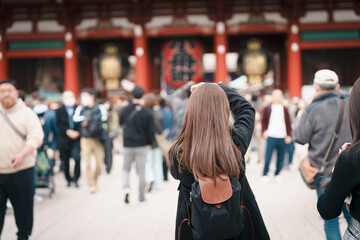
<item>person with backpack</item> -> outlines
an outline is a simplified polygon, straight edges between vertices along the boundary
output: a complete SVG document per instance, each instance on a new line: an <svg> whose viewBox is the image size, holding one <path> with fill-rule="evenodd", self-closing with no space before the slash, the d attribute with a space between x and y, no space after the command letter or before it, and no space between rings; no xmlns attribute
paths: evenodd
<svg viewBox="0 0 360 240"><path fill-rule="evenodd" d="M104 152L103 143L105 140L105 132L102 126L105 121L107 121L107 113L105 109L102 105L97 104L95 100L95 93L92 89L86 88L82 90L80 95L81 105L77 107L73 116L73 120L75 124L81 123L80 133L81 137L80 142L81 152L82 152L86 162L86 172L87 176L88 184L90 188L90 193L95 193L98 187L97 184L97 180L101 172L101 167L103 164L104 156L103 158ZM91 166L91 155L94 154L96 161L96 165L95 172L92 171Z"/></svg>
<svg viewBox="0 0 360 240"><path fill-rule="evenodd" d="M256 200L245 175L245 164L244 157L250 142L254 126L255 111L251 104L236 92L224 84L206 83L201 83L191 87L192 92L186 108L183 126L179 135L170 149L167 158L170 164L170 172L174 178L180 180L176 224L176 232L175 239L179 240L198 239L270 239ZM231 114L234 119L234 124L229 123Z"/></svg>

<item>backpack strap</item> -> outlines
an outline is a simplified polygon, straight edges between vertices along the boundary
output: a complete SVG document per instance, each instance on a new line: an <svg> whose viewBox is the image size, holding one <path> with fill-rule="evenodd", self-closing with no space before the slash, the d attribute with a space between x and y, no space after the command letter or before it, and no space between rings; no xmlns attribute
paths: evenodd
<svg viewBox="0 0 360 240"><path fill-rule="evenodd" d="M256 239L255 238L254 228L251 216L251 214L247 207L245 206L243 206L242 202L242 198L241 200L241 204L240 202L241 208L242 209L246 210L247 214L248 215L251 226L252 232L252 240Z"/></svg>
<svg viewBox="0 0 360 240"><path fill-rule="evenodd" d="M191 232L192 230L190 219L190 213L188 204L186 204L188 216L188 218L183 219L179 226L178 231L178 240L182 240L180 239L181 235L181 227L184 222L187 222L189 227L190 227Z"/></svg>
<svg viewBox="0 0 360 240"><path fill-rule="evenodd" d="M135 107L130 114L127 120L126 121L125 125L129 122L134 118L136 114L142 110L142 107L140 105L136 105Z"/></svg>

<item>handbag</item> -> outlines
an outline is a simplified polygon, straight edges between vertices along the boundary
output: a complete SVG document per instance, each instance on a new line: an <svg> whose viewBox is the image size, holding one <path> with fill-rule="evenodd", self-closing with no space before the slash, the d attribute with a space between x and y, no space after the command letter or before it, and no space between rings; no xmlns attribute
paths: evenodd
<svg viewBox="0 0 360 240"><path fill-rule="evenodd" d="M307 156L303 159L301 161L299 166L299 170L302 178L308 188L312 189L316 189L317 187L317 183L315 180L319 174L320 176L324 170L327 166L329 162L331 153L338 137L344 113L345 103L343 99L341 99L341 102L339 116L335 131L334 132L329 146L326 153L320 170L319 169L312 166L309 157Z"/></svg>
<svg viewBox="0 0 360 240"><path fill-rule="evenodd" d="M167 139L168 131L164 130L162 134L159 134L155 133L155 139L161 152L162 156L165 156L169 150L171 146L171 142L168 140Z"/></svg>
<svg viewBox="0 0 360 240"><path fill-rule="evenodd" d="M44 172L49 170L50 168L50 166L48 158L46 154L45 150L42 150L38 152L36 159L36 166L37 172Z"/></svg>

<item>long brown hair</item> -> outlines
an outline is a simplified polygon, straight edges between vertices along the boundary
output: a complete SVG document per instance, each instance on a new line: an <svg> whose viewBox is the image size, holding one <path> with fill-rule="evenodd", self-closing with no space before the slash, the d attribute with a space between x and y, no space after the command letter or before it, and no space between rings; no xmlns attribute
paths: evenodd
<svg viewBox="0 0 360 240"><path fill-rule="evenodd" d="M231 177L238 177L240 173L243 169L241 153L232 140L229 124L230 108L228 100L226 95L222 88L216 84L207 83L200 86L192 93L187 104L182 128L179 135L171 147L167 156L168 160L171 165L175 165L174 161L178 161L179 171L181 172L186 169L191 172L196 180L200 178L207 177L214 179L221 174L225 174Z"/></svg>
<svg viewBox="0 0 360 240"><path fill-rule="evenodd" d="M357 148L357 152L358 151L360 150L360 114L358 110L358 107L360 103L360 78L358 78L355 82L350 93L349 102L349 111L348 109L349 120L350 130L352 138L352 142L349 147L348 149L353 148ZM324 182L323 187L327 188L330 183L330 181L329 181L325 183ZM331 173L326 176L332 176L332 173ZM339 156L338 157L336 161L338 160Z"/></svg>
<svg viewBox="0 0 360 240"><path fill-rule="evenodd" d="M360 145L360 115L359 111L360 97L360 78L358 78L355 82L351 91L349 101L349 122L352 139L351 147Z"/></svg>

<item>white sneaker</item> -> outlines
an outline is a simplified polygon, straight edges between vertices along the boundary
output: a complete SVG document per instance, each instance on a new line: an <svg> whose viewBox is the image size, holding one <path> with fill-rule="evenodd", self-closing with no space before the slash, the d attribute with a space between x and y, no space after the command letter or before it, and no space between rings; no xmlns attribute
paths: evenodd
<svg viewBox="0 0 360 240"><path fill-rule="evenodd" d="M6 205L8 209L12 209L13 208L11 203L10 200L7 200L7 201Z"/></svg>
<svg viewBox="0 0 360 240"><path fill-rule="evenodd" d="M43 199L40 195L36 194L35 194L33 198L35 202L41 203L43 200Z"/></svg>
<svg viewBox="0 0 360 240"><path fill-rule="evenodd" d="M261 180L263 183L267 183L271 180L270 179L269 177L265 175L266 176L262 176Z"/></svg>
<svg viewBox="0 0 360 240"><path fill-rule="evenodd" d="M278 176L275 176L275 180L276 182L280 182L284 180L283 179L280 175L276 175Z"/></svg>
<svg viewBox="0 0 360 240"><path fill-rule="evenodd" d="M97 187L95 186L91 186L90 189L90 193L92 193L92 194L96 192L97 191Z"/></svg>

